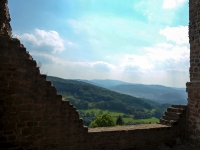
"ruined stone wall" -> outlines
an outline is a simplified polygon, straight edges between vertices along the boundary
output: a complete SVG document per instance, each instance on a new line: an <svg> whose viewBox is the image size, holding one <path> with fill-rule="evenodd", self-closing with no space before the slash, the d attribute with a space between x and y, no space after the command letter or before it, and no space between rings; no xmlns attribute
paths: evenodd
<svg viewBox="0 0 200 150"><path fill-rule="evenodd" d="M36 63L17 39L10 39L8 36L0 35L0 149L14 148L35 149L63 149L70 148L78 150L80 146L84 145L85 135L87 132L87 128L83 126L83 122L75 108L67 101L63 101L61 95L57 95L55 87L51 86L51 82L46 80L46 75L41 75L38 67L36 67Z"/></svg>
<svg viewBox="0 0 200 150"><path fill-rule="evenodd" d="M7 7L8 0L0 0L0 34L9 35L10 37L12 33L11 32L12 30L10 24L10 19L11 21L10 16L8 6Z"/></svg>
<svg viewBox="0 0 200 150"><path fill-rule="evenodd" d="M86 150L117 149L135 149L148 148L158 146L163 143L167 143L172 141L177 137L181 137L184 132L180 118L185 119L184 110L185 110L185 106L169 108L164 118L164 122L161 124L132 126L122 127L102 128L90 129L88 133L88 128L83 126L83 121L80 119L75 107L69 103L69 101L62 100L62 96L56 94L56 89L52 86L50 81L46 81L46 75L41 75L38 67L36 67L36 63L31 56L21 44L19 40L10 38L4 35L0 35L0 115L0 149L37 149L41 150L46 149L81 150L88 149Z"/></svg>
<svg viewBox="0 0 200 150"><path fill-rule="evenodd" d="M41 75L39 69L36 65L36 62L17 39L10 38L11 29L9 25L9 21L7 5L7 0L0 0L0 7L5 9L0 9L1 32L0 33L0 149L32 149L41 150L45 149L82 150L88 150L133 149L150 148L164 143L173 141L174 138L184 136L185 126L185 106L173 106L169 108L161 120L160 124L150 125L143 125L123 127L101 128L89 129L83 125L83 120L79 118L76 108L67 101L62 99L62 96L57 94L55 87L51 86L51 82L46 80L46 75Z"/></svg>
<svg viewBox="0 0 200 150"><path fill-rule="evenodd" d="M69 104L69 101L63 101L61 96L56 94L56 90L55 87L51 86L51 82L46 81L46 75L40 75L38 66L36 68L36 63L22 45L20 45L20 41L16 39L11 39L7 36L1 35L0 38L0 105L0 149L37 149L41 150L46 149L81 150L88 150L133 149L150 148L161 145L163 143L170 143L177 137L182 137L183 129L182 131L180 118L185 119L184 110L175 107L169 108L165 115L163 124L143 125L120 127L103 128L89 129L83 126L83 121L81 120L75 108Z"/></svg>
<svg viewBox="0 0 200 150"><path fill-rule="evenodd" d="M189 3L189 32L190 52L190 80L191 81L186 84L187 88L188 96L187 119L187 131L186 138L188 142L197 147L200 148L200 1L198 0L190 0Z"/></svg>

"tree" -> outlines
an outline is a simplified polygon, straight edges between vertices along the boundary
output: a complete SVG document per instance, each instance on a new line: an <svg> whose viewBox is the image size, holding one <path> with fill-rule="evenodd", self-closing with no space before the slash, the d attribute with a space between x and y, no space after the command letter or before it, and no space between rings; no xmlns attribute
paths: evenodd
<svg viewBox="0 0 200 150"><path fill-rule="evenodd" d="M156 108L155 113L154 111L154 116L159 119L163 116L163 112L162 109Z"/></svg>
<svg viewBox="0 0 200 150"><path fill-rule="evenodd" d="M116 125L118 125L122 126L124 123L123 119L121 115L120 114L116 121Z"/></svg>
<svg viewBox="0 0 200 150"><path fill-rule="evenodd" d="M113 118L109 113L104 113L106 114L103 114L99 116L91 123L89 127L93 128L98 127L108 127L115 126L115 122Z"/></svg>

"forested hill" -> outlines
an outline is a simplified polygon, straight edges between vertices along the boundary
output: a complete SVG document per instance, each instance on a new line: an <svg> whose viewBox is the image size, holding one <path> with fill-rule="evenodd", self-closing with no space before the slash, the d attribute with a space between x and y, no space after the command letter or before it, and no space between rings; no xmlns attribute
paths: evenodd
<svg viewBox="0 0 200 150"><path fill-rule="evenodd" d="M98 113L100 113L104 111L114 112L124 114L123 117L127 118L127 125L134 124L136 124L128 119L132 119L131 118L135 120L140 119L149 119L153 118L153 120L156 118L160 119L166 109L171 105L169 104L159 104L159 103L144 99L140 98L137 98L129 95L123 94L118 93L105 88L90 84L82 81L62 79L57 77L47 76L47 80L51 81L52 83L56 88L58 93L63 95L63 97L70 101L70 103L74 105L78 110L81 110L79 112L84 121L84 124L88 126L95 118L97 114L94 113L94 111L90 111L92 112L90 113L86 111L95 110L102 110Z"/></svg>
<svg viewBox="0 0 200 150"><path fill-rule="evenodd" d="M129 83L117 80L113 80L107 79L103 80L99 80L95 79L97 80L83 80L83 82L87 82L91 84L100 86L108 89L113 91L129 95L136 97L149 99L150 100L163 104L167 103L174 104L187 104L187 95L186 88L179 88L169 87L161 85L153 85L141 84L137 84Z"/></svg>
<svg viewBox="0 0 200 150"><path fill-rule="evenodd" d="M109 109L126 112L127 113L132 113L135 111L139 111L143 112L146 109L150 110L154 107L155 103L151 103L150 101L145 100L124 94L121 94L110 90L87 83L80 81L72 80L68 80L50 76L48 76L46 80L50 80L57 90L57 92L63 95L73 104L79 109L96 108L105 109Z"/></svg>

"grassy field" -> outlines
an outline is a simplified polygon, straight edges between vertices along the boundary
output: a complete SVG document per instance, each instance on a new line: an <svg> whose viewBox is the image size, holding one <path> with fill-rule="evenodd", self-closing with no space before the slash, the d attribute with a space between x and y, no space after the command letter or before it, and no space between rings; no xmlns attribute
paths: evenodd
<svg viewBox="0 0 200 150"><path fill-rule="evenodd" d="M147 119L139 119L127 118L123 118L123 119L125 123L129 122L141 124L148 123L154 124L160 120L154 117L151 118Z"/></svg>
<svg viewBox="0 0 200 150"><path fill-rule="evenodd" d="M154 117L147 119L133 119L133 115L129 115L131 116L127 118L123 118L123 119L125 123L136 124L144 124L149 123L153 124L159 121L160 120ZM79 110L82 111L85 113L92 113L92 111L95 115L96 116L100 115L100 111L102 113L107 113L107 112L111 114L111 117L112 115L115 120L120 114L121 116L126 115L122 112L118 112L110 110L93 109L92 109L87 109L89 110Z"/></svg>

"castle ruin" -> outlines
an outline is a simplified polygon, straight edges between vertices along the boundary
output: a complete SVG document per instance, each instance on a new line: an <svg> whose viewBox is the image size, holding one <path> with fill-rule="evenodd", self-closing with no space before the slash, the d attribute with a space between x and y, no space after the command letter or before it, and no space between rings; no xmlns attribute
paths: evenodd
<svg viewBox="0 0 200 150"><path fill-rule="evenodd" d="M189 0L190 19L189 28L190 50L190 82L187 83L188 101L188 106L178 105L173 105L169 107L158 124L140 125L90 129L83 125L83 120L81 119L75 107L66 100L62 99L62 95L57 95L56 89L52 86L50 81L46 81L46 75L41 75L39 69L35 61L18 39L11 38L12 30L10 24L10 17L7 5L8 0L0 0L0 149L6 149L13 150L22 149L41 150L45 149L76 150L120 150L131 150L146 149L155 147L165 143L172 143L177 137L185 143L192 145L200 149L200 4L199 0Z"/></svg>

